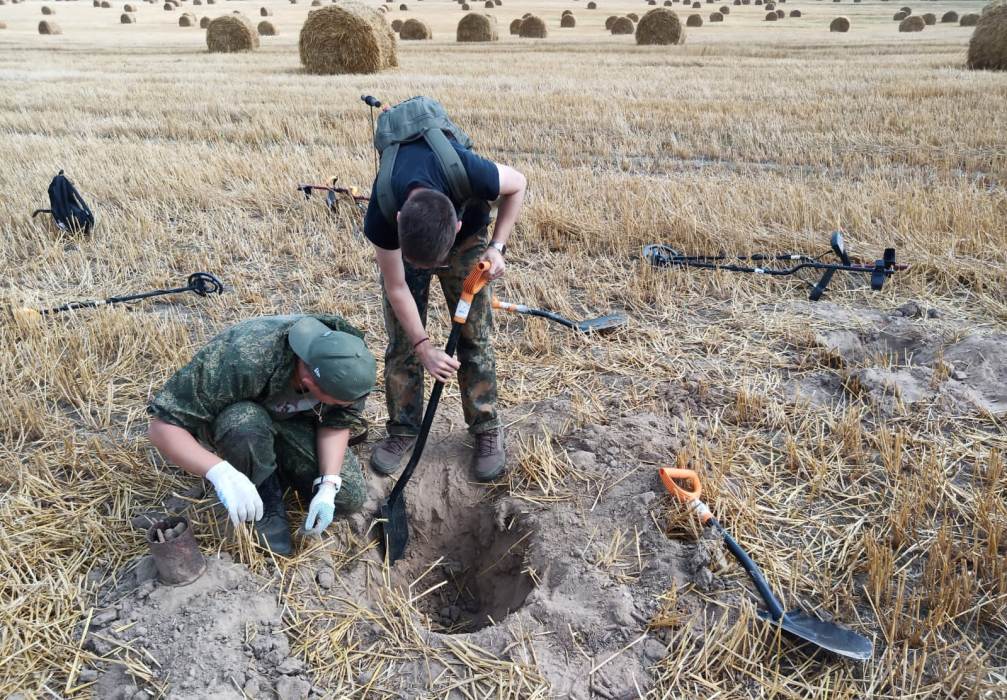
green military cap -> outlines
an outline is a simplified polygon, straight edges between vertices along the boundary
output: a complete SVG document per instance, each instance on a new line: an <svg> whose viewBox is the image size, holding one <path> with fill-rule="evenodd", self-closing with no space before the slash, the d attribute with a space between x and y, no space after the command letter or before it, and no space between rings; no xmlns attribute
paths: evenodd
<svg viewBox="0 0 1007 700"><path fill-rule="evenodd" d="M314 317L303 317L291 327L288 334L289 344L297 356L305 362L321 390L334 398L344 401L354 401L370 393L376 382L376 361L362 339L352 334L332 330Z"/></svg>

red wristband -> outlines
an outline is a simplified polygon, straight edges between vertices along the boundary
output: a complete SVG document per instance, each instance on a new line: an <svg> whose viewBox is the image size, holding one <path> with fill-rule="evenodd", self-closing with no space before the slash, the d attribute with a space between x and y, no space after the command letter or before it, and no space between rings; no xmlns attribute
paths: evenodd
<svg viewBox="0 0 1007 700"><path fill-rule="evenodd" d="M413 344L413 350L415 351L418 346L424 342L429 340L429 337L425 337Z"/></svg>

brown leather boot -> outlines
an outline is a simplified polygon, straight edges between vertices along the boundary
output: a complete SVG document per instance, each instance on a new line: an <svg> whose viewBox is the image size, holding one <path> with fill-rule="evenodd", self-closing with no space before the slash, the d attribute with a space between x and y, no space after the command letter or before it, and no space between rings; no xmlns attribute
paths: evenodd
<svg viewBox="0 0 1007 700"><path fill-rule="evenodd" d="M474 477L481 482L487 482L495 480L505 472L505 452L502 428L483 432L475 435L476 444L472 470Z"/></svg>
<svg viewBox="0 0 1007 700"><path fill-rule="evenodd" d="M369 461L371 468L382 475L392 475L400 468L403 457L410 453L416 441L416 436L400 436L390 435L374 446Z"/></svg>

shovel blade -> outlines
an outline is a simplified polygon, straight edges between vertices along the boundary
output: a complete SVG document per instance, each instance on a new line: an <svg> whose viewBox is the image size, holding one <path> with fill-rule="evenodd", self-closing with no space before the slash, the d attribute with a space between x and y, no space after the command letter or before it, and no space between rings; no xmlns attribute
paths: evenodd
<svg viewBox="0 0 1007 700"><path fill-rule="evenodd" d="M400 494L395 500L390 499L381 506L380 513L382 533L382 539L385 549L385 555L390 566L403 556L409 539L409 533L404 494Z"/></svg>
<svg viewBox="0 0 1007 700"><path fill-rule="evenodd" d="M582 321L577 323L575 327L578 332L587 333L604 333L624 326L627 322L626 316L622 314L613 314Z"/></svg>
<svg viewBox="0 0 1007 700"><path fill-rule="evenodd" d="M858 633L830 622L820 620L800 610L789 611L779 620L773 620L768 612L758 611L761 618L779 625L783 630L800 639L839 655L858 660L868 660L873 654L873 643Z"/></svg>

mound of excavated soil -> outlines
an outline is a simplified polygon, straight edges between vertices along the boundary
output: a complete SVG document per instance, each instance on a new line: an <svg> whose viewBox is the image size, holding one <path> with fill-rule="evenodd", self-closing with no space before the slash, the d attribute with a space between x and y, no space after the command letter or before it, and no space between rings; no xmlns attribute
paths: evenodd
<svg viewBox="0 0 1007 700"><path fill-rule="evenodd" d="M796 394L814 402L831 402L843 400L844 393L853 389L868 398L890 415L923 403L938 403L953 416L984 411L996 415L1007 411L1007 335L973 333L944 323L935 311L928 311L915 302L909 302L889 313L863 310L851 313L829 303L808 304L809 313L822 324L815 337L815 344L830 357L830 363L846 373L846 382L837 374L818 373L800 378L795 385Z"/></svg>
<svg viewBox="0 0 1007 700"><path fill-rule="evenodd" d="M275 588L267 587L244 566L218 557L209 557L206 573L188 586L172 587L159 584L150 556L137 561L117 591L109 594L110 602L93 616L85 641L85 648L107 659L100 669L87 668L80 672L79 682L96 681L92 688L95 697L110 700L132 700L155 697L159 688L166 689L165 697L181 700L201 700L205 698L278 698L289 700L317 697L301 660L291 657L289 641L283 632ZM147 669L151 676L145 680L136 669Z"/></svg>

